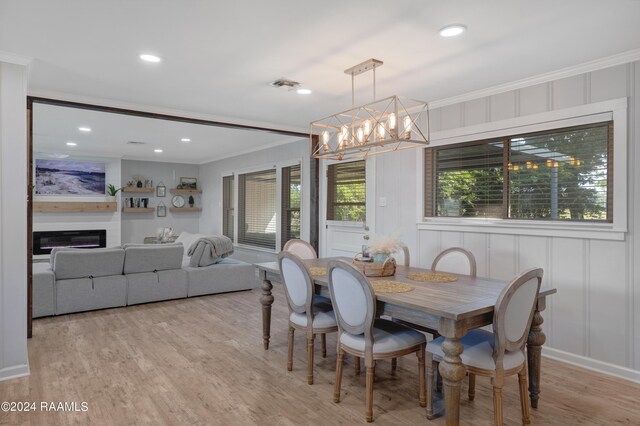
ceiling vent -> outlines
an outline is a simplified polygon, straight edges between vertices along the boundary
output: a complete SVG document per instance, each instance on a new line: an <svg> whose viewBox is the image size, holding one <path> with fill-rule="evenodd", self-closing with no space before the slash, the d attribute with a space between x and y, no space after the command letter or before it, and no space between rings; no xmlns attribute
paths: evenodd
<svg viewBox="0 0 640 426"><path fill-rule="evenodd" d="M146 145L146 142L136 141L129 141L128 140L127 145Z"/></svg>
<svg viewBox="0 0 640 426"><path fill-rule="evenodd" d="M280 78L280 79L274 81L270 83L270 86L280 89L284 89L288 91L290 91L300 86L300 83L295 81L284 78Z"/></svg>

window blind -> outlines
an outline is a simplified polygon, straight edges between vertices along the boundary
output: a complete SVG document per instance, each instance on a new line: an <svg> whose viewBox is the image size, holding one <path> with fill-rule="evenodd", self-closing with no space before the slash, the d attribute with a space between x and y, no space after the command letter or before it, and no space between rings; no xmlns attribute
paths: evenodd
<svg viewBox="0 0 640 426"><path fill-rule="evenodd" d="M351 162L334 164L328 166L327 220L352 221L362 222L366 221L366 169L364 160Z"/></svg>
<svg viewBox="0 0 640 426"><path fill-rule="evenodd" d="M435 159L436 215L448 217L501 217L503 208L503 142L499 141L466 144L448 148L437 149Z"/></svg>
<svg viewBox="0 0 640 426"><path fill-rule="evenodd" d="M598 123L501 138L496 140L480 141L441 147L425 149L424 160L425 199L424 208L425 216L468 217L486 217L537 220L613 221L612 205L613 149L613 122Z"/></svg>
<svg viewBox="0 0 640 426"><path fill-rule="evenodd" d="M238 175L238 243L271 249L276 249L276 173L275 169Z"/></svg>
<svg viewBox="0 0 640 426"><path fill-rule="evenodd" d="M233 241L234 239L234 175L223 176L223 226L222 233Z"/></svg>
<svg viewBox="0 0 640 426"><path fill-rule="evenodd" d="M585 220L607 220L609 208L608 187L610 138L609 134L613 127L609 122L596 125L584 126L556 131L510 138L508 171L509 177L509 218L520 219Z"/></svg>
<svg viewBox="0 0 640 426"><path fill-rule="evenodd" d="M301 212L300 208L301 204L301 169L299 164L294 166L286 167L282 167L281 206L281 248L283 248L285 243L291 239L299 239L301 234Z"/></svg>

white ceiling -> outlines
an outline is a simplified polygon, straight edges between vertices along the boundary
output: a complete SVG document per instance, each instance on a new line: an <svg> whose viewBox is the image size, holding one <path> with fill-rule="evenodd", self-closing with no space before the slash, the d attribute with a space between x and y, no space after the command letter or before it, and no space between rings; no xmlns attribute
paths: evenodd
<svg viewBox="0 0 640 426"><path fill-rule="evenodd" d="M269 123L278 127L306 130L310 121L350 107L350 79L342 70L373 56L386 62L378 72L378 98L396 94L428 101L442 99L640 48L640 0L540 0L534 1L488 0L429 1L421 0L327 0L311 2L296 0L175 1L167 0L106 1L102 0L32 1L0 0L0 51L34 57L29 86L32 93L57 92L72 95L167 108L239 120ZM309 97L274 89L267 84L280 76L298 80L314 91ZM371 75L357 76L357 103L371 100ZM445 39L436 34L439 29L451 23L464 23L469 30L460 37ZM142 52L154 53L164 58L160 64L142 63L137 56Z"/></svg>
<svg viewBox="0 0 640 426"><path fill-rule="evenodd" d="M33 116L33 137L35 153L64 154L72 156L103 157L201 164L246 152L254 151L264 148L297 141L307 143L299 137L294 137L260 131L241 130L134 116L81 109L34 103ZM78 127L90 127L91 133L78 131ZM144 145L131 145L129 141L144 142ZM182 138L192 139L189 143L180 142ZM77 146L67 146L66 142L74 142ZM155 153L153 149L162 149L163 153Z"/></svg>

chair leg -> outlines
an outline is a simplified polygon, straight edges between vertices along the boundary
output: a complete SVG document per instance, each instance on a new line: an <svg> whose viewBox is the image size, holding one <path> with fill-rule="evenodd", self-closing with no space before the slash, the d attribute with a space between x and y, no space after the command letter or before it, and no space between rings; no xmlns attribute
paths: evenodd
<svg viewBox="0 0 640 426"><path fill-rule="evenodd" d="M473 401L475 397L475 391L476 375L473 373L469 373L468 394L469 401Z"/></svg>
<svg viewBox="0 0 640 426"><path fill-rule="evenodd" d="M339 348L336 364L336 378L334 390L334 394L333 399L335 403L339 403L340 399L341 384L343 367L344 357L344 351Z"/></svg>
<svg viewBox="0 0 640 426"><path fill-rule="evenodd" d="M308 362L307 369L307 374L308 384L313 384L313 373L314 351L314 335L310 335L312 336L307 338L307 364Z"/></svg>
<svg viewBox="0 0 640 426"><path fill-rule="evenodd" d="M419 370L419 402L421 407L426 407L427 402L426 401L426 395L425 372L425 349L426 345L423 344L420 349L417 353Z"/></svg>
<svg viewBox="0 0 640 426"><path fill-rule="evenodd" d="M397 368L397 358L392 358L391 365L392 369L391 370L392 375L395 375Z"/></svg>
<svg viewBox="0 0 640 426"><path fill-rule="evenodd" d="M375 369L375 361L372 367L366 366L366 422L373 422L373 388Z"/></svg>
<svg viewBox="0 0 640 426"><path fill-rule="evenodd" d="M496 426L503 426L503 398L502 391L504 379L502 375L498 375L492 379L493 389L494 415L494 422Z"/></svg>
<svg viewBox="0 0 640 426"><path fill-rule="evenodd" d="M361 372L360 365L360 359L359 357L355 357L355 373L358 377L359 376Z"/></svg>
<svg viewBox="0 0 640 426"><path fill-rule="evenodd" d="M294 332L295 330L294 328L290 326L289 328L288 335L288 356L287 367L288 371L292 371L293 361L294 336Z"/></svg>
<svg viewBox="0 0 640 426"><path fill-rule="evenodd" d="M527 370L526 365L518 374L519 386L521 407L522 413L522 419L523 425L531 425L530 417L529 406L529 401L527 393Z"/></svg>
<svg viewBox="0 0 640 426"><path fill-rule="evenodd" d="M437 363L433 361L431 352L427 352L426 367L426 401L427 405L426 409L427 419L432 420L434 415L433 408L434 373L437 368Z"/></svg>
<svg viewBox="0 0 640 426"><path fill-rule="evenodd" d="M327 354L326 345L326 335L327 334L323 333L321 335L322 357L325 358L326 358Z"/></svg>

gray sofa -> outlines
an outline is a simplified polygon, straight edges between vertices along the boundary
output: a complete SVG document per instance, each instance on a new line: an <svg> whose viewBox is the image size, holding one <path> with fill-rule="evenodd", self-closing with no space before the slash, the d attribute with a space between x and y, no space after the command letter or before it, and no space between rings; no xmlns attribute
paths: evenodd
<svg viewBox="0 0 640 426"><path fill-rule="evenodd" d="M91 249L56 249L52 251L50 263L33 263L33 314L34 318L158 301L249 289L258 287L253 266L247 263L227 258L216 264L205 267L188 267L188 257L183 257L185 249L182 243L154 245L126 245L121 248Z"/></svg>

